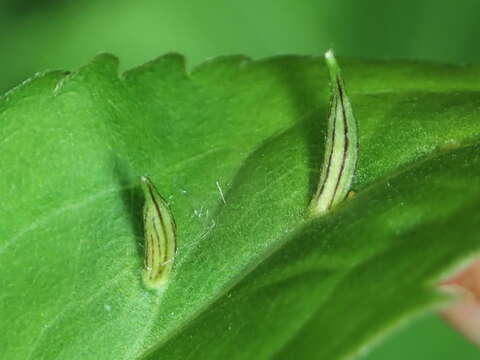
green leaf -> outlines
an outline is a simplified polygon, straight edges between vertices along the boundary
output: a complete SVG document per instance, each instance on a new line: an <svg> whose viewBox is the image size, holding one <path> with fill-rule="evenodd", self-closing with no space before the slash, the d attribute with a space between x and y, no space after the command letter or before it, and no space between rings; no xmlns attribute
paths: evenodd
<svg viewBox="0 0 480 360"><path fill-rule="evenodd" d="M41 75L5 95L0 102L0 191L3 200L0 209L0 348L5 359L286 359L295 358L340 359L358 352L390 328L445 301L432 287L443 274L479 250L478 232L480 196L480 139L478 67L398 62L339 61L359 128L359 163L353 186L355 195L324 217L307 221L308 207L319 179L323 155L329 93L328 73L322 58L289 56L254 62L240 56L215 59L186 74L182 56L166 55L118 77L116 58L103 54L75 73L52 72ZM177 254L167 289L160 295L145 289L142 282L143 247L142 208L144 200L138 178L147 174L169 206L177 223Z"/></svg>

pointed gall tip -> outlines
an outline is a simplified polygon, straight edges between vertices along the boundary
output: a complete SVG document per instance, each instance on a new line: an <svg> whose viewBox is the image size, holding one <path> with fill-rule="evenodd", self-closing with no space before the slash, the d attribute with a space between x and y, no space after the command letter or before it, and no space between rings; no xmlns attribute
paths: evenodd
<svg viewBox="0 0 480 360"><path fill-rule="evenodd" d="M335 61L335 57L333 49L329 49L324 55L325 58L327 62L332 60Z"/></svg>
<svg viewBox="0 0 480 360"><path fill-rule="evenodd" d="M146 176L140 176L141 187L143 190L145 194L146 197L147 195L148 193L149 195L149 188L151 187L151 183L150 179Z"/></svg>
<svg viewBox="0 0 480 360"><path fill-rule="evenodd" d="M324 55L326 63L331 73L334 72L334 73L338 73L339 72L339 68L335 57L333 49L329 49Z"/></svg>

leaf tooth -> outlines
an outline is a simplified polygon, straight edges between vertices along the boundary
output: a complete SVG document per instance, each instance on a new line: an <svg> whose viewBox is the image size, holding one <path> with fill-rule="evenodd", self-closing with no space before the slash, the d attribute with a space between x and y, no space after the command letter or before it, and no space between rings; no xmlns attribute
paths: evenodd
<svg viewBox="0 0 480 360"><path fill-rule="evenodd" d="M325 59L330 75L331 89L330 110L328 118L328 125L324 159L317 191L310 206L312 215L321 215L328 212L345 199L349 191L356 167L358 155L358 133L356 121L353 112L350 101L346 93L343 79L341 75L341 71L335 58L333 51L329 50L325 55Z"/></svg>

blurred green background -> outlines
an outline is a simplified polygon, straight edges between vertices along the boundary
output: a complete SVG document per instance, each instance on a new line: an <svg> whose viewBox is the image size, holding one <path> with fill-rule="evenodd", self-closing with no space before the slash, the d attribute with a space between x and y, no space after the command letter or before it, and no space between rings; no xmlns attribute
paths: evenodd
<svg viewBox="0 0 480 360"><path fill-rule="evenodd" d="M4 92L36 72L51 69L70 69L82 65L97 53L107 51L119 55L122 70L138 65L166 52L175 51L187 55L189 67L217 55L242 53L255 58L288 53L322 55L327 48L333 47L339 56L374 58L421 59L461 63L480 62L480 48L477 43L480 36L480 0L250 0L236 1L208 0L204 1L170 0L0 0L0 92ZM424 317L394 334L367 356L367 360L426 359L478 359L480 352L433 315Z"/></svg>
<svg viewBox="0 0 480 360"><path fill-rule="evenodd" d="M474 62L480 60L480 48L477 44L480 33L480 1L476 0L247 0L240 1L210 0L205 1L169 0L0 0L0 53L2 65L0 69L0 91L10 88L35 72L55 68L73 68L83 64L98 52L108 51L120 56L122 69L138 65L165 52L176 51L188 56L189 64L193 65L213 56L238 53L247 54L255 58L287 53L306 54L321 54L329 47L334 47L338 55L374 58L398 58L427 59L456 62Z"/></svg>

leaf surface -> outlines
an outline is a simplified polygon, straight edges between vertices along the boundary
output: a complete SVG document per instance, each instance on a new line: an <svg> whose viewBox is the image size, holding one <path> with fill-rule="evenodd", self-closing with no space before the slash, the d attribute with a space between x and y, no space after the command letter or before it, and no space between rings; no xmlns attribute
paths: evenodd
<svg viewBox="0 0 480 360"><path fill-rule="evenodd" d="M0 214L0 317L3 321L0 345L7 359L225 359L287 359L292 358L341 359L357 353L379 335L417 313L446 301L431 288L441 275L478 251L480 157L479 68L422 63L350 61L339 59L359 128L359 164L353 186L355 195L326 217L308 220L307 208L317 185L323 154L329 93L328 74L321 58L290 56L253 62L241 56L214 59L186 74L183 57L171 53L118 76L116 58L104 54L74 73L51 72L41 75L5 95L0 102L0 193L3 199ZM143 256L142 195L138 179L147 174L170 205L178 227L178 249L168 289L160 296L145 289L141 280Z"/></svg>

